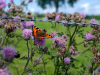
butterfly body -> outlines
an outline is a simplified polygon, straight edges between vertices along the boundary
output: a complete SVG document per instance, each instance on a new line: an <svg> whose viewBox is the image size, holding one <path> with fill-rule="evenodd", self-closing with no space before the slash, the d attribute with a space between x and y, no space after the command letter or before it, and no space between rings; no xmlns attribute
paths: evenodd
<svg viewBox="0 0 100 75"><path fill-rule="evenodd" d="M44 29L45 30L41 30L35 26L32 26L33 36L34 36L40 39L51 38L52 38L52 36L48 34L46 34L46 30Z"/></svg>

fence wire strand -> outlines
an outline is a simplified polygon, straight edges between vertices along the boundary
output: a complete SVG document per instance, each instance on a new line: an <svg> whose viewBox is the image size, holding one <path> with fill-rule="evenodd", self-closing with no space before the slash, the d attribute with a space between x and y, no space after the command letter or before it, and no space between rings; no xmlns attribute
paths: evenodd
<svg viewBox="0 0 100 75"><path fill-rule="evenodd" d="M48 22L60 23L67 24L72 24L85 25L100 25L100 24L92 23L82 23L70 22L66 22L53 20L47 20L35 19L36 18L32 19L21 18L9 17L2 17L2 19L16 19L24 21L35 21Z"/></svg>

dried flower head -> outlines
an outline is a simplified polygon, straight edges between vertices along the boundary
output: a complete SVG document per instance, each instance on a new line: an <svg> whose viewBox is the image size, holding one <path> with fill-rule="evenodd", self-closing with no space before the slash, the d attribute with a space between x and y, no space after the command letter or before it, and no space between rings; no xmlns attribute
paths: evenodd
<svg viewBox="0 0 100 75"><path fill-rule="evenodd" d="M97 41L98 41L98 36L95 36L91 39Z"/></svg>
<svg viewBox="0 0 100 75"><path fill-rule="evenodd" d="M59 15L64 16L64 13L62 12L60 12Z"/></svg>
<svg viewBox="0 0 100 75"><path fill-rule="evenodd" d="M99 51L98 50L96 54L99 58L100 56L100 50Z"/></svg>
<svg viewBox="0 0 100 75"><path fill-rule="evenodd" d="M88 47L88 45L89 45L87 41L84 41L84 47Z"/></svg>
<svg viewBox="0 0 100 75"><path fill-rule="evenodd" d="M10 46L5 46L2 50L2 55L5 61L7 61L12 62L14 58L14 56L16 52L14 48Z"/></svg>
<svg viewBox="0 0 100 75"><path fill-rule="evenodd" d="M100 58L94 57L93 58L94 63L99 63L100 62L99 59Z"/></svg>
<svg viewBox="0 0 100 75"><path fill-rule="evenodd" d="M74 17L78 16L79 14L80 13L76 12L74 13Z"/></svg>
<svg viewBox="0 0 100 75"><path fill-rule="evenodd" d="M6 23L5 28L6 33L8 33L12 32L19 27L18 26L16 23L8 21L10 22Z"/></svg>
<svg viewBox="0 0 100 75"><path fill-rule="evenodd" d="M47 12L46 17L49 19L53 19L53 18L52 14L48 13Z"/></svg>
<svg viewBox="0 0 100 75"><path fill-rule="evenodd" d="M92 46L92 51L94 54L97 53L97 50L95 46L93 48Z"/></svg>
<svg viewBox="0 0 100 75"><path fill-rule="evenodd" d="M59 57L63 57L64 54L59 51L58 50L57 54Z"/></svg>
<svg viewBox="0 0 100 75"><path fill-rule="evenodd" d="M67 47L65 46L61 47L60 46L60 51L61 53L65 53L65 52L67 49Z"/></svg>
<svg viewBox="0 0 100 75"><path fill-rule="evenodd" d="M55 18L57 14L56 12L53 12L52 15L53 18Z"/></svg>
<svg viewBox="0 0 100 75"><path fill-rule="evenodd" d="M56 47L54 43L51 45L51 49L55 49Z"/></svg>
<svg viewBox="0 0 100 75"><path fill-rule="evenodd" d="M74 20L74 21L78 23L79 22L81 22L82 18L82 16L81 15L77 15Z"/></svg>
<svg viewBox="0 0 100 75"><path fill-rule="evenodd" d="M66 17L68 21L72 19L73 19L73 15L71 14L67 14Z"/></svg>
<svg viewBox="0 0 100 75"><path fill-rule="evenodd" d="M66 42L68 38L67 35L62 35L62 37Z"/></svg>

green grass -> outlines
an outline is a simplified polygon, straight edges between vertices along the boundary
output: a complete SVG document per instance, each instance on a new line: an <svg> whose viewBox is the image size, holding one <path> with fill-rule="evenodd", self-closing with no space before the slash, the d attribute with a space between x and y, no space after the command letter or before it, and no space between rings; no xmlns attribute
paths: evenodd
<svg viewBox="0 0 100 75"><path fill-rule="evenodd" d="M24 67L26 63L26 61L25 60L15 59L13 60L14 64L10 64L9 68L10 68L12 75L18 75L17 72L16 68L14 67L17 67L20 73L22 72ZM24 39L20 40L20 41L15 48L15 49L19 51L20 54L21 52L21 58L23 56L27 56L27 48L26 41ZM75 62L76 65L74 66L78 67L82 64L80 63L83 62L84 62L86 66L89 64L91 64L86 60L88 59L84 56L87 56L91 58L92 58L93 55L91 51L87 51L87 52L80 56L76 58L76 59L80 61L80 62ZM52 31L54 31L54 29L51 29L51 25L52 27L51 23L41 22L36 22L35 25L36 26L40 28L41 29L46 29L48 34ZM50 59L49 62L46 66L47 75L49 75L53 74L54 70L54 65L52 61ZM54 52L52 53L57 54L57 50L53 50L50 48L52 43L52 40L50 39L46 39L46 43L45 46L47 46L51 52ZM84 48L83 44L82 44L78 46L78 51L81 52L82 52L88 48ZM61 25L60 23L59 26L56 27L59 29L59 32L64 32L65 35L66 33L65 34L66 28L63 28ZM70 68L69 72L72 72L73 75L75 75L78 70L71 68ZM84 28L85 30L83 33L85 34L86 31L91 31L92 30L89 26ZM77 43L84 41L83 40L83 39L77 36L76 37ZM43 67L43 65L41 64L36 67L33 68L35 69L42 69ZM19 29L14 33L21 34L22 36L22 31L23 30ZM34 57L32 58L35 59L40 57L40 55L36 53ZM50 57L47 55L42 56L45 58ZM29 66L33 63L31 61L28 66ZM17 42L16 38L13 39ZM28 75L28 73L27 73L23 75ZM73 28L71 31L72 31L75 29ZM31 41L33 41L32 39Z"/></svg>

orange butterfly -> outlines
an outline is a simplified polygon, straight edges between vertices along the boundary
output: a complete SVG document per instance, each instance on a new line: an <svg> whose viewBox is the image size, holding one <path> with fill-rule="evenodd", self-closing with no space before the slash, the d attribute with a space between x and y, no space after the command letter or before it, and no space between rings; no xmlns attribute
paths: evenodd
<svg viewBox="0 0 100 75"><path fill-rule="evenodd" d="M51 38L52 38L52 36L48 34L46 34L46 30L44 29L45 30L41 30L35 26L32 26L33 36L34 36L40 39Z"/></svg>

